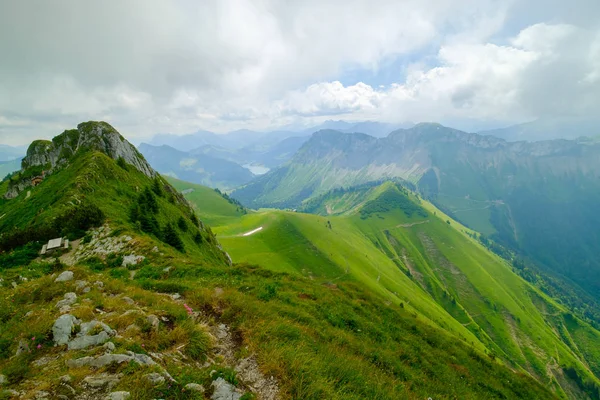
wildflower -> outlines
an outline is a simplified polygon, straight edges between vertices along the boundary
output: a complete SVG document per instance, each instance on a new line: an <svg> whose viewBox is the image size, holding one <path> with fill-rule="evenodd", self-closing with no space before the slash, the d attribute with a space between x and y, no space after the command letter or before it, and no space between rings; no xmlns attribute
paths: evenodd
<svg viewBox="0 0 600 400"><path fill-rule="evenodd" d="M42 348L42 345L40 344L38 344L37 347L38 350Z"/></svg>
<svg viewBox="0 0 600 400"><path fill-rule="evenodd" d="M187 312L190 316L193 315L193 309L186 304L184 304L184 306Z"/></svg>
<svg viewBox="0 0 600 400"><path fill-rule="evenodd" d="M35 341L35 337L32 337L31 340L34 341Z"/></svg>

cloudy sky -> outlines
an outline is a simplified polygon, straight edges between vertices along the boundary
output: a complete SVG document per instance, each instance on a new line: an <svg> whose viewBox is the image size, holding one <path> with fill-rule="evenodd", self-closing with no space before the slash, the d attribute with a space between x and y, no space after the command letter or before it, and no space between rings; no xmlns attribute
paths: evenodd
<svg viewBox="0 0 600 400"><path fill-rule="evenodd" d="M85 120L107 120L133 141L161 132L187 133L202 129L220 132L244 128L261 130L289 126L306 126L330 119L400 122L436 121L464 129L490 128L550 116L594 115L600 108L600 1L596 0L287 0L188 0L174 1L144 0L66 1L0 0L0 144L24 144L37 137L50 137Z"/></svg>

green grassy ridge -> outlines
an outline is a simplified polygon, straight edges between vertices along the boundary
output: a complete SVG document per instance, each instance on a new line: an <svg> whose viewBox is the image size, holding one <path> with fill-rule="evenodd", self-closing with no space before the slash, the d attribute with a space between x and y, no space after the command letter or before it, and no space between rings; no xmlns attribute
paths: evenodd
<svg viewBox="0 0 600 400"><path fill-rule="evenodd" d="M52 222L57 216L66 214L78 204L85 200L100 208L105 214L109 225L114 229L119 229L129 233L137 232L147 241L151 240L150 235L139 232L128 221L130 207L137 202L137 198L142 190L153 185L153 180L131 166L119 167L116 161L97 151L88 151L79 153L70 159L68 165L50 175L37 186L27 189L14 199L7 200L2 198L0 202L0 231L8 232L14 229L41 226ZM157 197L159 211L156 217L160 225L164 227L169 222L175 224L181 216L185 219L189 228L187 232L179 231L179 235L183 241L186 251L204 262L225 262L223 254L210 239L212 233L209 228L193 228L194 223L190 219L192 211L178 192L163 180L164 197ZM199 246L194 240L194 234L200 230L206 240ZM167 246L165 251L172 253L177 251Z"/></svg>
<svg viewBox="0 0 600 400"><path fill-rule="evenodd" d="M421 290L409 280L403 280L397 290L414 291L414 296L432 316L430 320L411 305L392 302L387 286L395 284L390 276L396 267L390 264L390 271L356 271L360 279L337 279L302 276L296 272L284 273L248 265L227 266L200 248L181 253L161 243L153 236L138 232L129 220L128 211L140 190L154 182L136 171L119 167L115 161L100 153L89 153L72 160L68 168L58 171L34 189L27 200L23 194L1 206L9 221L19 221L18 214L30 218L28 200L37 199L45 210L28 223L40 223L69 208L73 199L85 196L104 210L116 235L131 234L135 242L134 253L147 256L132 279L127 268L86 264L75 267L77 276L108 280L107 275L119 281L118 292L130 293L135 300L162 308L154 292L182 292L188 305L214 319L214 323L228 323L239 341L241 354L255 353L266 376L275 376L280 383L283 398L322 399L353 399L490 398L554 398L553 394L526 374L514 372L485 356L483 347L475 348L436 327L433 321L443 316L443 310L433 301L418 295ZM223 242L254 228L256 223L281 227L279 239L291 232L292 241L323 235L319 242L308 242L296 247L294 253L306 253L307 245L313 246L315 254L296 254L312 266L326 266L334 277L339 271L340 256L327 251L329 241L337 236L339 244L359 249L371 242L349 220L341 219L329 228L325 218L304 214L263 211L242 216L240 224L227 226L219 235ZM23 333L22 315L31 308L38 311L53 307L66 289L52 284L47 265L33 264L0 271L4 283L23 276L29 279L34 290L20 286L15 300L29 305L19 310L12 303L13 289L4 285L0 289L0 332ZM159 222L174 221L188 211L185 205L159 197ZM134 398L144 398L145 387L130 377L140 377L138 372L125 378L120 387L126 391L131 384ZM52 321L49 314L40 313L45 318L33 327L36 337L49 338ZM181 382L205 378L202 371L168 369ZM352 266L357 266L364 255L358 250L346 257ZM0 360L0 373L13 370L13 361ZM374 264L386 262L386 256L373 249ZM160 346L151 336L134 339L147 341L150 349ZM58 184L62 184L63 196L56 198L50 195ZM191 246L191 235L181 235L187 248ZM167 392L163 398L186 398ZM290 266L296 268L299 259L290 258ZM88 319L96 306L98 302L89 305ZM41 355L55 351L48 345ZM381 285L372 281L381 273ZM180 307L181 320L186 318L185 310ZM227 202L222 196L210 200ZM10 341L8 355L16 345ZM402 212L400 219L412 221ZM371 287L359 283L371 280ZM354 234L340 234L347 229ZM113 304L103 304L109 311ZM151 251L156 245L161 251Z"/></svg>
<svg viewBox="0 0 600 400"><path fill-rule="evenodd" d="M209 187L180 180L166 176L164 178L176 189L181 192L187 189L193 189L191 193L186 194L186 198L190 201L198 217L210 225L221 225L229 221L234 220L245 214L241 207L225 200L223 196Z"/></svg>
<svg viewBox="0 0 600 400"><path fill-rule="evenodd" d="M473 232L456 222L424 200L420 205L429 211L429 218L408 218L404 212L393 211L374 215L366 219L360 219L360 207L347 200L346 209L355 209L355 215L321 217L297 213L269 210L247 216L236 223L214 228L226 250L237 260L259 263L273 270L299 273L326 281L332 276L348 268L351 273L338 275L338 280L358 282L373 291L398 301L409 302L420 314L428 315L435 324L455 333L460 332L449 327L449 321L466 325L470 335L515 368L527 371L567 397L574 395L566 383L560 384L560 371L547 376L546 367L558 356L563 367L573 367L590 382L599 383L592 371L597 371L597 353L589 347L599 333L581 321L577 320L588 349L585 355L574 349L576 345L566 343L556 332L564 323L560 318L548 319L533 302L530 293L541 299L544 307L560 310L560 314L568 314L567 310L544 295L513 273L505 261L491 253L468 235ZM408 278L402 262L394 264L389 259L401 258L391 240L405 248L416 272L422 275L429 284L421 285L416 277ZM354 199L363 205L396 188L391 184L383 184ZM363 259L349 259L341 254L352 254L358 250L377 260L378 270L368 269ZM313 268L305 268L311 262L305 242L307 238L319 252ZM263 231L247 237L235 236L263 225ZM440 260L454 266L455 271L448 272L439 268ZM431 310L444 307L444 316L431 317ZM427 252L422 238L427 237L434 250ZM289 240L296 241L299 245L287 248L282 244ZM406 227L398 226L425 221L429 222ZM426 298L434 301L435 306L425 303ZM267 255L277 250L276 257ZM400 281L405 286L399 291ZM334 229L328 229L328 220ZM405 297L394 295L403 292ZM289 225L295 229L284 229ZM420 200L412 196L413 201Z"/></svg>

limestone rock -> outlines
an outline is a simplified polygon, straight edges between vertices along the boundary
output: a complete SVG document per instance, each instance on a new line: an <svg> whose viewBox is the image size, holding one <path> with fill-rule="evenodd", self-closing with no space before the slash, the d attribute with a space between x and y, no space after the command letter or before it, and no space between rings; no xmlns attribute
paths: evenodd
<svg viewBox="0 0 600 400"><path fill-rule="evenodd" d="M85 288L88 284L88 282L84 280L77 280L75 283L76 290L81 290Z"/></svg>
<svg viewBox="0 0 600 400"><path fill-rule="evenodd" d="M199 384L195 383L190 383L186 385L185 384L185 389L191 391L203 393L205 392L205 390L203 386Z"/></svg>
<svg viewBox="0 0 600 400"><path fill-rule="evenodd" d="M106 324L100 321L94 320L89 322L81 324L81 330L79 335L86 335L91 331L96 328L99 327L109 335L113 336L117 333Z"/></svg>
<svg viewBox="0 0 600 400"><path fill-rule="evenodd" d="M123 267L127 267L129 265L136 265L141 262L145 260L145 257L140 255L131 254L123 257L122 265Z"/></svg>
<svg viewBox="0 0 600 400"><path fill-rule="evenodd" d="M60 309L61 308L65 306L69 306L75 303L77 299L77 295L73 292L69 292L64 295L64 299L59 301L56 305L55 307Z"/></svg>
<svg viewBox="0 0 600 400"><path fill-rule="evenodd" d="M134 300L129 297L123 297L123 301L128 304L130 305L134 305L135 304Z"/></svg>
<svg viewBox="0 0 600 400"><path fill-rule="evenodd" d="M19 344L16 352L16 356L18 356L22 354L22 353L29 352L30 350L29 345L27 341L23 339L22 338L19 342Z"/></svg>
<svg viewBox="0 0 600 400"><path fill-rule="evenodd" d="M104 373L101 374L88 376L83 379L83 383L88 386L96 389L101 388L108 388L109 390L115 386L118 383L122 376L121 374L112 375Z"/></svg>
<svg viewBox="0 0 600 400"><path fill-rule="evenodd" d="M114 363L118 363L118 364L131 361L132 357L128 355L122 354L106 354L95 358L89 356L77 359L66 360L68 361L66 363L69 368L79 368L85 366L90 366L96 368L100 368Z"/></svg>
<svg viewBox="0 0 600 400"><path fill-rule="evenodd" d="M68 314L64 314L59 317L55 322L52 329L53 333L53 338L55 345L62 345L67 344L70 338L74 325L78 324L80 322L72 315Z"/></svg>
<svg viewBox="0 0 600 400"><path fill-rule="evenodd" d="M110 337L105 331L103 331L96 335L89 335L79 336L72 340L68 342L68 350L75 350L84 349L92 346L96 346L104 343L108 341Z"/></svg>
<svg viewBox="0 0 600 400"><path fill-rule="evenodd" d="M130 397L130 393L125 391L120 391L118 392L113 392L106 396L105 400L125 400L129 398Z"/></svg>
<svg viewBox="0 0 600 400"><path fill-rule="evenodd" d="M112 353L115 349L115 347L114 343L110 342L106 342L103 347L108 354Z"/></svg>
<svg viewBox="0 0 600 400"><path fill-rule="evenodd" d="M72 280L74 277L74 275L72 271L63 271L55 280L55 282L64 282Z"/></svg>
<svg viewBox="0 0 600 400"><path fill-rule="evenodd" d="M43 391L37 391L35 394L35 399L47 399L50 397L50 393Z"/></svg>
<svg viewBox="0 0 600 400"><path fill-rule="evenodd" d="M145 378L152 384L156 386L159 385L163 384L165 381L165 379L161 374L157 373L150 373L146 375L145 374Z"/></svg>
<svg viewBox="0 0 600 400"><path fill-rule="evenodd" d="M238 392L234 386L220 377L214 381L213 381L211 385L214 389L213 395L211 397L212 400L239 400L242 395Z"/></svg>
<svg viewBox="0 0 600 400"><path fill-rule="evenodd" d="M151 326L152 330L156 332L159 329L160 321L157 316L151 314L147 316L147 321Z"/></svg>

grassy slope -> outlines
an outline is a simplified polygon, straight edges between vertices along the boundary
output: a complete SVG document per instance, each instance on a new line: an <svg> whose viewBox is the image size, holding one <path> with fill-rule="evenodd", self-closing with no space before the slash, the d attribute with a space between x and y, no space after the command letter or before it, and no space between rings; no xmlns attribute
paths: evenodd
<svg viewBox="0 0 600 400"><path fill-rule="evenodd" d="M325 226L326 219L309 215L256 213L242 218L244 226L231 226L223 230L223 241L257 222L277 224L279 216L302 236L323 236L313 244L316 254L302 255L316 276L320 265L326 265L330 275L349 275L326 285L320 277L303 277L296 273L280 273L245 265L227 267L213 256L212 249L193 248L188 235L183 235L188 252L183 254L171 249L152 236L140 233L127 221L127 210L139 189L151 181L135 171L119 169L114 161L94 152L86 155L31 190L29 199L22 195L1 205L3 227L28 224L42 210L36 223L50 219L77 198L86 197L104 209L117 234L131 233L133 252L147 256L132 280L126 268L101 269L96 276L84 265L75 268L77 277L108 280L105 273L120 281L108 284L108 290L127 294L157 314L176 313L176 321L187 324L184 309L161 303L157 297L138 288L181 293L190 306L218 324L225 323L231 326L241 358L254 353L265 374L279 380L283 398L314 399L381 399L462 398L467 399L496 398L553 398L552 394L526 375L514 373L464 343L434 327L423 316L428 310L432 321L443 317L443 310L424 296L422 290L406 279L395 282L393 266L377 251L367 250L380 271L358 269L369 241L347 219L334 222L331 230ZM24 325L22 316L28 311L51 309L67 288L52 285L47 265L34 265L0 270L4 282L17 281L20 274L32 281L16 290L3 284L0 290L0 332L23 338L33 332L36 337L49 338L53 315L42 312L34 324ZM58 376L64 373L64 362L51 374L41 374L30 362L38 356L52 356L55 350L45 341L41 351L21 359L10 359L19 343L2 336L0 343L0 372L13 375L18 362L29 367L20 371L43 381L43 389L59 390ZM149 398L150 392L143 392L142 371L129 371L121 389L131 390L133 399ZM133 348L141 352L137 344L146 342L150 350L160 346L159 338L144 334L117 342L117 351ZM91 304L80 309L88 319L94 318L95 307L123 312L113 301L99 299L90 293ZM423 308L423 313L415 314L411 305L402 306L390 296L387 286L404 292ZM181 208L160 198L160 223L184 214ZM327 249L336 236L339 253L345 252L353 273L338 271L342 258ZM195 372L173 367L172 373L182 384L190 380ZM166 398L187 398L192 395L170 392L160 394ZM190 339L183 335L168 344L178 347ZM74 382L78 382L92 371L77 371ZM9 388L26 389L18 381ZM296 253L307 253L305 246L296 248ZM346 236L340 233L346 228L355 230ZM371 291L358 281L370 281ZM150 251L154 245L159 246L160 252ZM448 319L456 330L462 327ZM348 252L348 246L358 249L354 253ZM201 369L198 378L207 379ZM292 267L298 263L288 258ZM63 190L55 196L57 186ZM378 283L376 273L382 276Z"/></svg>
<svg viewBox="0 0 600 400"><path fill-rule="evenodd" d="M364 193L356 198L328 199L330 204L337 204L338 211L349 215L324 217L280 211L266 210L245 216L241 220L214 228L222 244L235 260L258 263L274 270L301 274L321 282L355 281L394 302L403 301L438 325L469 341L480 342L515 368L525 370L567 397L576 395L577 389L565 382L556 365L573 366L590 381L598 382L589 369L599 375L598 354L591 344L600 340L598 332L578 320L569 336L577 333L581 338L579 346L558 333L567 325L565 321L566 310L518 277L503 260L492 254L467 235L468 229L454 221L445 223L450 219L428 202L422 204L431 214L426 218L414 216L409 218L402 212L395 210L361 219L359 214L347 212L357 207L351 200L357 200L363 204L394 188L388 184ZM262 225L264 230L250 236L239 235Z"/></svg>
<svg viewBox="0 0 600 400"><path fill-rule="evenodd" d="M9 200L0 197L0 231L7 231L15 227L23 228L29 225L43 224L66 212L74 205L85 199L101 208L107 216L107 222L114 228L131 233L135 232L128 221L129 208L135 203L140 190L152 185L152 180L130 166L126 170L118 166L114 160L99 152L80 154L66 167L57 173L50 175L39 185L24 191L17 198ZM189 218L187 206L168 201L166 195L157 199L161 210L157 217L158 222L163 226L168 222L176 222L179 217L184 217L190 228L188 232L179 232L187 252L191 255L205 262L223 262L223 257L215 246L205 242L204 245L198 246L193 240L193 235L197 232ZM152 236L137 231L142 240L150 244ZM176 249L166 246L166 251L173 256L177 254ZM5 192L6 186L2 185L0 196ZM29 190L30 196L26 197Z"/></svg>
<svg viewBox="0 0 600 400"><path fill-rule="evenodd" d="M227 201L218 193L214 189L201 185L183 181L170 177L164 177L168 182L179 191L190 189L194 191L185 196L191 203L198 217L210 225L222 225L229 221L233 221L243 215L238 206Z"/></svg>

